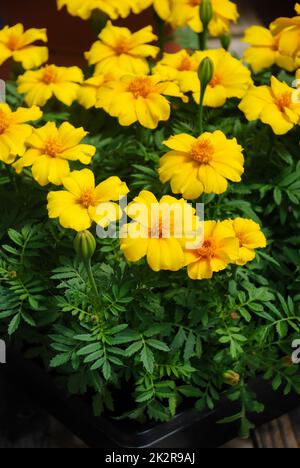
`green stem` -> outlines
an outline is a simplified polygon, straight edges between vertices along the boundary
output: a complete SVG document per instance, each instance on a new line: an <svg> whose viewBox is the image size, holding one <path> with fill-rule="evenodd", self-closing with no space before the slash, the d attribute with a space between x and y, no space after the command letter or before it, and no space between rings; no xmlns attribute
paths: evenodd
<svg viewBox="0 0 300 468"><path fill-rule="evenodd" d="M203 51L208 49L208 39L209 35L208 26L205 26L203 32L199 34L199 49Z"/></svg>
<svg viewBox="0 0 300 468"><path fill-rule="evenodd" d="M99 294L98 290L93 273L91 265L91 260L88 260L84 262L84 265L87 273L91 288L95 297L98 299L99 298Z"/></svg>
<svg viewBox="0 0 300 468"><path fill-rule="evenodd" d="M202 134L204 130L203 126L203 122L204 104L204 99L206 90L206 86L204 89L201 89L200 94L200 101L199 118L199 132L200 136Z"/></svg>

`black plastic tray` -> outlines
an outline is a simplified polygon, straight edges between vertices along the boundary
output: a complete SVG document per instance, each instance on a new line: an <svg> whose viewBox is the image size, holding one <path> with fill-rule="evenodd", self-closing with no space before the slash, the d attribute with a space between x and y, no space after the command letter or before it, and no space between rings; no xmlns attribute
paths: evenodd
<svg viewBox="0 0 300 468"><path fill-rule="evenodd" d="M95 417L89 404L83 399L76 397L70 397L56 386L51 376L34 362L24 359L19 353L8 351L8 364L1 366L1 370L8 382L27 394L30 399L46 410L92 448L216 448L238 436L238 425L234 423L223 425L218 424L219 421L238 412L239 408L237 404L229 402L226 398L222 398L213 411L198 412L192 409L180 413L171 422L141 426L130 421L116 421L100 417ZM284 397L281 391L274 392L269 383L260 378L251 383L251 387L257 394L259 401L265 404L265 411L260 415L255 414L250 417L252 421L257 427L270 421L300 406L300 397L294 393Z"/></svg>

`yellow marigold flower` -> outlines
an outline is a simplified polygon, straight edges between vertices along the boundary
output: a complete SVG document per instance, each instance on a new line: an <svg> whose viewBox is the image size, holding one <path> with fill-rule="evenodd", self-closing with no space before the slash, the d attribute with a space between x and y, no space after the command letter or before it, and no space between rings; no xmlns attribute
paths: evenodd
<svg viewBox="0 0 300 468"><path fill-rule="evenodd" d="M252 87L244 97L239 106L240 110L242 110L249 121L253 121L259 119L264 123L270 125L276 135L282 135L288 132L299 122L300 112L300 105L299 100L295 99L295 89L291 88L286 83L280 82L277 78L273 77L271 79L271 86L266 86Z"/></svg>
<svg viewBox="0 0 300 468"><path fill-rule="evenodd" d="M127 213L134 221L129 224L124 226L122 231L121 250L129 261L136 262L145 257L151 269L157 272L163 270L177 271L184 266L184 245L196 242L198 236L199 220L195 214L195 210L187 203L183 200L178 200L169 196L164 196L159 202L151 192L146 191L142 191L127 208Z"/></svg>
<svg viewBox="0 0 300 468"><path fill-rule="evenodd" d="M288 56L294 60L299 67L300 63L300 16L297 16L293 18L279 18L271 24L270 28L272 32L275 36L280 34L279 47L280 53L283 55ZM300 14L300 7L297 3L295 8L298 15Z"/></svg>
<svg viewBox="0 0 300 468"><path fill-rule="evenodd" d="M189 55L189 54L186 50L182 50L177 53L165 53L161 61L160 60L154 70L158 74L168 80L178 82L179 86L183 93L197 90L199 79L197 74L201 60L198 54Z"/></svg>
<svg viewBox="0 0 300 468"><path fill-rule="evenodd" d="M94 10L98 10L102 12L112 19L116 19L120 17L125 18L130 14L130 4L132 0L65 0L57 0L57 5L59 10L66 6L69 14L73 16L77 16L85 20L90 18Z"/></svg>
<svg viewBox="0 0 300 468"><path fill-rule="evenodd" d="M261 26L252 26L245 31L244 41L252 46L244 52L244 58L245 60L252 68L257 73L276 64L278 66L288 71L292 71L296 69L296 64L293 58L283 54L280 50L280 43L281 35L279 34L274 36L270 30Z"/></svg>
<svg viewBox="0 0 300 468"><path fill-rule="evenodd" d="M117 177L111 177L103 182L96 186L93 172L87 168L80 171L74 171L67 177L63 179L64 191L50 192L48 196L48 210L50 219L59 218L60 224L65 228L69 228L79 232L89 229L95 221L100 226L106 227L113 221L119 220L122 214L119 205L111 202L118 201L129 192L127 185Z"/></svg>
<svg viewBox="0 0 300 468"><path fill-rule="evenodd" d="M118 74L110 72L105 74L95 75L83 82L78 91L77 99L80 104L87 109L89 109L95 106L97 102L98 98L99 90L109 82L117 80Z"/></svg>
<svg viewBox="0 0 300 468"><path fill-rule="evenodd" d="M249 88L252 84L252 80L250 70L244 66L242 62L223 49L196 52L195 57L196 61L198 59L200 64L206 57L211 59L214 65L214 75L206 90L204 102L204 106L215 107L220 107L224 105L227 99L235 97L241 99L246 93ZM190 87L193 92L194 90L194 98L198 104L200 100L200 84L199 79L190 80Z"/></svg>
<svg viewBox="0 0 300 468"><path fill-rule="evenodd" d="M237 142L235 138L230 140L220 131L216 131L213 133L204 133L198 139L186 134L182 134L172 137L163 143L172 150L161 158L159 171L161 183L165 183L171 180L171 187L174 194L182 194L185 199L197 199L203 192L210 193L220 194L226 191L228 187L228 180L235 182L240 182L244 169L244 158L242 153L243 149Z"/></svg>
<svg viewBox="0 0 300 468"><path fill-rule="evenodd" d="M261 230L259 224L249 219L238 218L233 220L228 221L228 226L232 228L236 237L238 238L239 242L239 252L236 264L240 266L244 266L245 264L254 260L256 255L255 249L262 248L266 248L267 244L267 241L265 236Z"/></svg>
<svg viewBox="0 0 300 468"><path fill-rule="evenodd" d="M29 29L25 31L22 24L18 24L12 27L6 26L0 31L0 66L9 58L13 58L13 60L22 64L23 68L27 70L39 67L48 60L48 48L43 46L31 45L37 41L47 42L47 34L46 29Z"/></svg>
<svg viewBox="0 0 300 468"><path fill-rule="evenodd" d="M58 67L54 65L47 65L47 66L35 71L28 71L18 78L18 92L25 95L25 102L30 106L35 105L44 106L50 98L54 96L65 105L70 106L77 97L79 87L79 83L83 83L83 72L77 67Z"/></svg>
<svg viewBox="0 0 300 468"><path fill-rule="evenodd" d="M235 236L233 231L226 222L206 221L204 224L204 241L202 246L197 249L186 250L185 255L185 262L188 267L188 275L193 280L211 279L214 273L225 270L229 264L235 262L238 257L239 248L239 244L238 240Z"/></svg>
<svg viewBox="0 0 300 468"><path fill-rule="evenodd" d="M170 96L179 97L184 100L186 99L180 90L177 84L169 82L164 82L159 75L147 76L139 76L125 75L118 81L108 83L98 91L98 101L96 107L101 107L110 115L119 119L119 123L123 126L129 126L138 121L143 126L150 129L155 129L158 125L159 121L166 121L169 119L171 110L170 104L165 96Z"/></svg>
<svg viewBox="0 0 300 468"><path fill-rule="evenodd" d="M129 29L122 27L113 26L110 21L99 35L100 41L95 42L89 52L84 54L90 65L96 65L96 74L109 72L120 71L127 73L140 74L148 74L150 69L147 61L147 57L151 57L155 58L159 52L159 48L148 44L158 39L153 33L152 26L148 26L137 32L131 33Z"/></svg>
<svg viewBox="0 0 300 468"><path fill-rule="evenodd" d="M187 25L191 27L195 32L199 33L203 31L203 26L199 15L201 0L171 0L171 22L174 27L181 27ZM232 2L228 0L211 0L213 9L213 18L209 25L209 31L212 36L220 36L229 31L230 26L230 22L237 22L239 16L237 6Z"/></svg>
<svg viewBox="0 0 300 468"><path fill-rule="evenodd" d="M42 117L42 113L38 107L33 107L29 109L22 108L18 108L16 112L13 112L7 104L0 103L0 160L8 164L13 163L17 155L21 156L25 153L26 149L25 143L32 133L33 129L27 122L38 120Z"/></svg>
<svg viewBox="0 0 300 468"><path fill-rule="evenodd" d="M64 178L68 176L70 172L69 161L79 161L84 164L90 164L92 158L95 154L96 148L91 145L79 144L87 134L82 128L76 128L67 122L63 123L58 129L54 122L49 122L41 128L34 130L31 136L26 143L28 147L26 153L14 164L17 174L21 172L23 168L32 166L32 174L35 180L42 186L52 183L56 185L61 185Z"/></svg>

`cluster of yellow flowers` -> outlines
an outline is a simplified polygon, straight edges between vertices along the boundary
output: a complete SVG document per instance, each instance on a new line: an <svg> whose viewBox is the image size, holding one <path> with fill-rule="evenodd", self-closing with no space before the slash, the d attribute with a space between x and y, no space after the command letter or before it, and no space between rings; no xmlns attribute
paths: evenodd
<svg viewBox="0 0 300 468"><path fill-rule="evenodd" d="M178 200L169 196L164 196L159 202L151 192L142 191L127 208L127 215L133 219L133 222L123 227L123 238L121 242L121 249L128 260L135 262L145 257L151 269L155 271L166 270L177 271L187 266L189 278L196 280L211 279L214 273L225 270L231 264L244 265L255 258L255 249L266 247L266 239L258 224L253 221L240 218L234 220L218 221L204 221L203 241L196 248L194 233L200 220L193 213L194 219L190 224L191 231L183 229L182 219L195 211L185 200ZM177 212L182 212L182 216L171 217L171 223L163 223L164 216L170 207ZM140 208L144 205L146 207L145 211Z"/></svg>
<svg viewBox="0 0 300 468"><path fill-rule="evenodd" d="M265 69L269 68L276 64L278 66L290 72L296 70L300 65L300 16L292 18L279 18L271 24L269 29L259 26L253 26L246 30L244 40L247 43L251 46L245 53L244 57L247 63L250 64L255 72L260 72ZM295 6L296 13L300 15L300 3Z"/></svg>
<svg viewBox="0 0 300 468"><path fill-rule="evenodd" d="M252 46L246 50L244 57L246 61L252 68L256 72L260 72L273 66L276 65L290 72L296 71L295 82L299 88L298 83L300 76L300 53L300 4L296 4L295 8L299 16L292 18L280 18L272 22L269 29L259 26L252 26L246 32L244 40ZM294 126L300 124L300 106L299 91L278 80L275 76L272 76L270 86L252 86L245 95L239 107L244 113L249 122L259 119L264 123L270 125L273 131L277 135L283 135L290 131Z"/></svg>
<svg viewBox="0 0 300 468"><path fill-rule="evenodd" d="M160 18L171 25L174 29L180 27L189 26L197 33L203 31L203 26L199 14L199 8L203 0L104 0L85 0L84 2L80 0L57 0L58 9L62 9L65 5L70 14L74 16L78 16L85 20L91 17L93 11L97 10L114 20L120 17L125 18L132 12L138 14L152 5ZM235 3L229 0L212 0L213 17L209 25L209 31L212 36L220 36L228 32L231 22L237 22L239 15Z"/></svg>
<svg viewBox="0 0 300 468"><path fill-rule="evenodd" d="M171 179L173 193L182 193L184 199L179 200L166 195L159 203L152 193L144 191L126 208L127 215L135 221L125 226L122 231L121 249L129 261L137 261L146 256L149 266L155 271L166 270L177 271L187 265L190 279L207 279L212 277L213 273L223 270L231 263L242 265L255 258L255 249L266 247L266 240L258 224L250 220L241 219L204 223L204 240L200 247L187 247L195 238L195 232L200 222L193 208L184 200L198 198L201 193L221 193L227 189L227 180L239 181L243 172L243 160L242 149L235 140L227 140L223 132L217 131L213 134L205 133L197 139L183 134L172 137L164 144L174 150L162 157L160 175L163 182ZM8 164L12 164L19 174L25 167L31 167L33 178L42 186L50 184L63 185L63 190L51 191L48 196L48 209L50 218L58 218L62 226L79 232L90 228L94 222L100 226L105 227L122 217L122 211L116 202L129 193L128 186L117 177L111 177L96 186L94 174L90 169L70 172L70 161L79 161L83 164L89 164L96 151L94 146L80 143L87 133L81 128L75 128L65 121L58 129L52 121L37 129L27 123L42 118L42 113L38 107L28 109L20 108L13 113L7 104L0 104L0 141L1 159ZM176 211L176 206L193 219L188 233L184 233L186 220L186 216L172 217L170 224L162 222L166 206ZM142 203L146 208L146 218L141 217L139 209Z"/></svg>
<svg viewBox="0 0 300 468"><path fill-rule="evenodd" d="M75 100L87 109L94 107L103 109L123 126L129 126L137 122L149 129L156 129L160 121L169 121L172 107L169 97L178 98L187 103L191 97L198 104L203 94L198 72L205 60L209 59L213 67L213 74L205 90L204 105L210 107L222 107L230 97L241 100L240 108L249 120L259 119L271 125L275 133L284 133L298 123L300 115L300 105L292 100L293 89L273 78L271 86L254 87L249 69L240 61L223 49L196 52L192 54L184 50L174 54L166 54L151 67L149 59L156 60L160 49L153 44L157 39L150 25L134 33L124 27L116 27L109 21L85 56L89 65L94 67L94 75L86 80L79 67L60 67L53 64L42 66L48 59L47 47L33 44L37 41L47 42L46 30L25 30L22 25L4 28L0 33L0 64L11 57L22 65L26 72L18 77L18 93L23 94L28 109L20 108L14 113L7 104L0 104L0 160L7 164L12 164L18 174L30 167L33 178L42 186L52 184L62 189L48 193L48 210L50 219L58 218L62 226L79 232L90 229L94 222L104 228L121 218L123 213L118 202L130 192L127 186L119 177L111 177L97 186L94 173L89 169L72 171L72 161L78 161L84 165L90 165L97 148L84 142L87 132L66 122L59 126L52 122L36 129L32 123L42 118L41 108L53 97L69 107ZM266 239L258 224L251 220L241 219L205 222L202 234L202 242L195 245L195 232L201 224L196 212L186 200L196 200L203 194L222 194L227 190L229 182L239 183L244 172L243 149L235 139L229 139L222 131L200 133L198 139L185 133L173 136L163 143L169 150L161 157L158 172L162 183L170 183L173 194L183 196L180 200L167 195L159 201L152 192L142 191L126 209L126 215L133 220L121 228L121 250L129 261L137 262L146 256L149 266L155 271L165 270L176 271L186 267L190 279L208 279L231 264L244 265L255 258L255 249L266 247ZM87 19L94 10L100 10L112 19L127 16L131 11L138 13L153 4L159 14L175 27L189 24L195 31L202 32L199 10L200 0L121 0L91 0L84 2L73 0L58 0L58 8L66 6L70 14ZM211 34L220 35L227 31L230 21L236 21L238 15L235 5L227 0L212 0L213 18L209 25ZM177 208L189 216L191 220L186 233L185 216L171 216L168 224L163 221L167 210ZM140 214L141 205L148 210L143 218Z"/></svg>
<svg viewBox="0 0 300 468"><path fill-rule="evenodd" d="M198 76L198 69L204 59L209 56L214 65L214 75L206 91L204 104L211 107L222 107L228 98L235 97L241 99L253 84L250 72L242 63L223 49L195 53L190 56L185 50L175 54L164 54L162 60L157 63L151 75L148 57L155 59L159 52L159 48L150 44L158 38L153 33L151 25L133 34L125 27L117 27L108 22L89 52L85 54L88 64L95 67L94 75L85 81L82 73L78 67L58 67L50 64L38 70L30 70L18 78L18 91L25 96L26 105L44 106L52 96L69 106L77 99L87 109L93 107L102 108L113 117L117 117L121 125L128 126L138 121L144 127L152 129L156 128L159 122L169 120L171 108L168 96L177 97L187 102L189 92L194 98L199 104L201 88Z"/></svg>

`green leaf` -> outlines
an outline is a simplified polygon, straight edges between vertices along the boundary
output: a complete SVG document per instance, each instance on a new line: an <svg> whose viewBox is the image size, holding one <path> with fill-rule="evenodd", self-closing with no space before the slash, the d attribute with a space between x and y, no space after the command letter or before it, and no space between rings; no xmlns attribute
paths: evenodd
<svg viewBox="0 0 300 468"><path fill-rule="evenodd" d="M280 374L277 374L272 383L272 387L274 391L277 391L280 387L282 384L282 378Z"/></svg>
<svg viewBox="0 0 300 468"><path fill-rule="evenodd" d="M76 340L86 342L90 342L94 341L94 337L92 335L88 334L84 334L80 335L75 335L73 338Z"/></svg>
<svg viewBox="0 0 300 468"><path fill-rule="evenodd" d="M149 346L161 351L168 352L170 351L170 349L165 343L158 340L152 339L147 340L147 342Z"/></svg>
<svg viewBox="0 0 300 468"><path fill-rule="evenodd" d="M103 370L102 368L104 378L107 380L109 380L111 376L111 366L107 359L103 365Z"/></svg>
<svg viewBox="0 0 300 468"><path fill-rule="evenodd" d="M81 356L93 353L100 350L101 348L101 347L100 343L94 343L89 345L88 345L82 348L78 351L77 350L77 355L80 356Z"/></svg>
<svg viewBox="0 0 300 468"><path fill-rule="evenodd" d="M131 330L125 330L112 338L112 344L116 345L118 344L131 343L129 342L140 340L141 338L140 334L138 332Z"/></svg>
<svg viewBox="0 0 300 468"><path fill-rule="evenodd" d="M135 401L138 403L142 403L148 401L153 398L153 390L150 390L143 393L142 393L135 398Z"/></svg>
<svg viewBox="0 0 300 468"><path fill-rule="evenodd" d="M276 187L274 190L274 197L275 203L278 205L276 206L280 206L282 201L282 193L279 187Z"/></svg>
<svg viewBox="0 0 300 468"><path fill-rule="evenodd" d="M91 367L91 371L95 371L99 369L100 368L102 368L105 361L105 358L103 357L101 358L94 363Z"/></svg>
<svg viewBox="0 0 300 468"><path fill-rule="evenodd" d="M136 353L142 348L144 342L140 341L132 344L126 349L125 354L128 358L129 357Z"/></svg>
<svg viewBox="0 0 300 468"><path fill-rule="evenodd" d="M252 317L250 313L244 308L239 308L239 311L241 315L248 323L251 322Z"/></svg>
<svg viewBox="0 0 300 468"><path fill-rule="evenodd" d="M202 393L201 390L191 385L185 385L177 388L178 391L186 397L189 398L199 398L203 395L203 391Z"/></svg>
<svg viewBox="0 0 300 468"><path fill-rule="evenodd" d="M190 332L187 339L185 346L184 353L184 359L185 361L189 361L190 359L194 354L196 342L196 338L194 333Z"/></svg>
<svg viewBox="0 0 300 468"><path fill-rule="evenodd" d="M22 311L21 316L22 314L22 319L28 324L33 327L36 327L36 323L34 319L28 314L26 312Z"/></svg>
<svg viewBox="0 0 300 468"><path fill-rule="evenodd" d="M50 367L54 368L62 366L68 363L69 362L71 357L71 353L66 353L64 354L60 354L54 357L50 362Z"/></svg>
<svg viewBox="0 0 300 468"><path fill-rule="evenodd" d="M13 318L9 324L8 329L8 333L10 336L14 334L16 332L20 325L21 319L21 314L19 313Z"/></svg>
<svg viewBox="0 0 300 468"><path fill-rule="evenodd" d="M278 333L280 338L285 338L287 336L288 332L288 326L287 322L278 322L276 326L277 333Z"/></svg>
<svg viewBox="0 0 300 468"><path fill-rule="evenodd" d="M142 362L146 370L151 374L153 373L154 367L154 363L155 361L153 352L150 349L150 348L145 345L144 345L143 349L140 355L141 359Z"/></svg>

